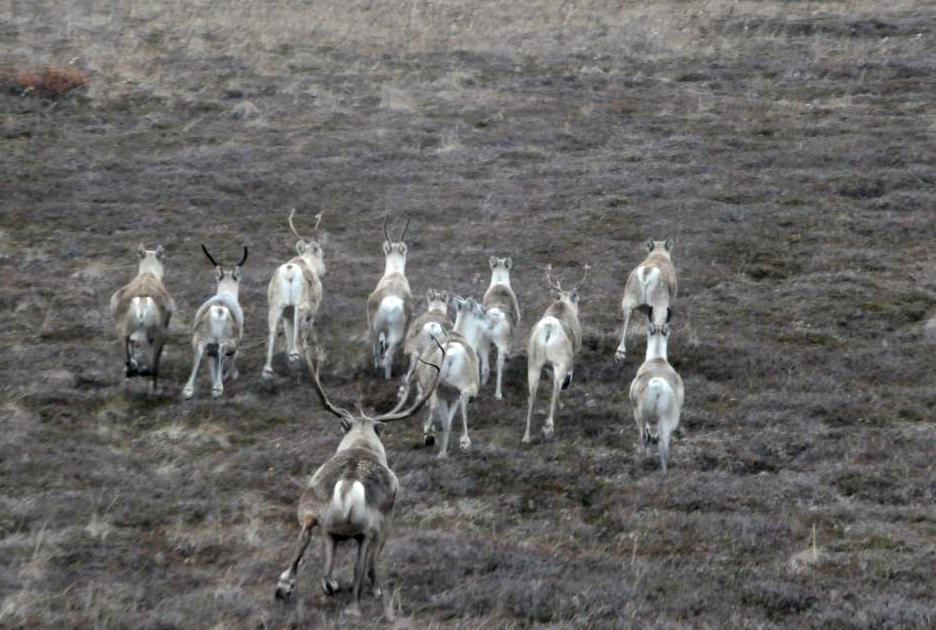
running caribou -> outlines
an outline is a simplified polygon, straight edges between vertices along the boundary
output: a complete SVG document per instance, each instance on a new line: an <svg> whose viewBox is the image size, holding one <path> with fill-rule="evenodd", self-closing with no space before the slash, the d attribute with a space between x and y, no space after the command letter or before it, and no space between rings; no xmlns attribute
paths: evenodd
<svg viewBox="0 0 936 630"><path fill-rule="evenodd" d="M488 324L479 348L482 384L486 384L490 375L489 358L492 343L497 349L497 378L494 398L499 400L503 398L502 389L502 376L505 362L510 353L513 331L520 321L520 311L516 296L511 286L510 280L511 258L499 258L491 256L489 260L491 271L491 279L489 287L483 296L482 303L487 313Z"/></svg>
<svg viewBox="0 0 936 630"><path fill-rule="evenodd" d="M316 215L313 230L314 238L303 238L296 229L293 220L296 210L291 209L288 219L289 227L298 240L295 246L297 255L277 268L268 286L268 331L266 360L262 372L263 379L271 379L274 373L272 363L279 320L283 321L287 354L290 362L295 365L300 361L308 343L315 343L314 320L321 303L323 292L321 278L326 272L323 251L319 241L318 229L322 216L321 212Z"/></svg>
<svg viewBox="0 0 936 630"><path fill-rule="evenodd" d="M554 431L554 416L560 390L568 387L572 380L574 359L581 347L582 335L578 314L579 290L585 282L590 267L586 263L583 277L576 286L569 290L562 289L560 282L552 279L551 266L547 266L546 278L555 299L534 327L530 336L528 350L528 379L529 395L526 428L522 441L527 443L531 441L530 431L535 402L543 367L547 365L551 368L553 387L549 410L542 432L545 438L550 438Z"/></svg>
<svg viewBox="0 0 936 630"><path fill-rule="evenodd" d="M440 370L438 365L432 365L436 375L432 383L410 408L372 418L359 411L357 415L331 403L319 380L318 364L306 348L306 359L312 382L323 407L341 420L341 426L345 433L334 455L315 471L299 501L298 517L301 528L298 549L290 566L280 576L275 594L277 599L287 599L294 589L297 571L305 551L310 542L313 528L319 527L323 541L325 574L321 582L325 593L330 596L339 590L338 583L332 579L335 546L339 542L354 538L358 543L353 582L353 601L346 611L352 615L359 616L361 595L366 575L375 594L381 596L376 564L389 532L393 509L399 490L399 481L388 465L385 449L379 437L386 423L406 419L415 413L426 403L438 383ZM442 349L442 361L446 357Z"/></svg>
<svg viewBox="0 0 936 630"><path fill-rule="evenodd" d="M424 441L427 446L434 444L433 426L437 420L443 428L442 442L438 454L439 459L447 457L447 450L452 421L457 410L461 411L463 431L459 443L461 449L467 451L471 444L468 434L468 419L467 408L469 400L478 394L480 383L477 350L486 322L485 309L473 298L455 297L456 319L453 329L441 342L444 349L434 346L427 347L421 358L424 363L441 365L438 383L433 392L428 417L424 426ZM431 375L425 365L418 365L416 373L419 393L428 391L432 382ZM400 404L406 399L404 394Z"/></svg>
<svg viewBox="0 0 936 630"><path fill-rule="evenodd" d="M672 432L678 427L684 398L684 390L681 378L667 360L667 344L670 326L665 323L658 326L651 321L648 327L646 357L630 386L629 394L634 410L634 415L638 430L640 444L643 454L647 455L648 445L652 440L658 442L661 467L664 474L667 470L668 452Z"/></svg>
<svg viewBox="0 0 936 630"><path fill-rule="evenodd" d="M626 354L625 340L631 312L636 309L647 313L650 321L658 328L669 322L672 312L672 306L677 294L677 281L675 269L671 259L671 252L674 245L672 240L656 241L651 239L645 244L649 254L628 276L621 304L623 323L620 342L614 356L614 361L620 363L624 361Z"/></svg>
<svg viewBox="0 0 936 630"><path fill-rule="evenodd" d="M212 397L217 398L223 394L223 379L236 380L239 376L236 364L237 355L244 328L244 315L238 299L241 268L248 256L248 248L244 245L243 258L232 267L225 269L212 256L203 243L202 250L214 268L217 281L216 293L201 305L194 318L192 343L194 354L194 360L191 375L183 390L183 398L188 399L193 397L197 375L203 354L208 353L212 385Z"/></svg>
<svg viewBox="0 0 936 630"><path fill-rule="evenodd" d="M110 311L116 322L117 332L124 349L127 377L140 376L152 376L152 392L157 390L160 358L168 335L169 324L175 307L174 302L163 284L165 253L163 246L159 245L153 250L148 250L141 244L138 249L139 264L136 277L113 294L110 301ZM144 346L151 347L151 356L148 366L139 354Z"/></svg>
<svg viewBox="0 0 936 630"><path fill-rule="evenodd" d="M402 385L400 389L401 394L406 390L418 363L418 358L426 349L432 345L433 339L441 339L452 330L453 324L448 314L448 293L430 288L427 292L427 310L411 321L404 344L404 353L410 356L410 363Z"/></svg>
<svg viewBox="0 0 936 630"><path fill-rule="evenodd" d="M375 369L383 369L384 379L391 379L393 357L404 338L412 313L412 298L409 284L405 275L407 247L404 241L410 221L408 217L399 239L393 242L388 229L388 218L385 218L383 227L385 238L382 247L385 258L384 272L376 287L367 299L367 315Z"/></svg>

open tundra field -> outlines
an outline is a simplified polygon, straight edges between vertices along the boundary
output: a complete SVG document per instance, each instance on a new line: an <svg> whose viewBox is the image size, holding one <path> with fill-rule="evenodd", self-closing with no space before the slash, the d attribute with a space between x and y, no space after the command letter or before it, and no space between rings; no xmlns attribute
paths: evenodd
<svg viewBox="0 0 936 630"><path fill-rule="evenodd" d="M936 319L936 185L936 3L917 0L782 1L308 0L8 0L0 9L0 628L919 628L936 626ZM393 531L380 562L387 595L365 599L360 620L343 614L351 595L324 596L317 533L289 602L274 601L274 590L296 547L296 502L309 474L330 457L342 436L337 419L323 411L304 371L291 370L279 345L272 385L263 382L267 281L295 247L285 219L294 206L298 231L308 233L319 210L327 270L318 325L324 386L337 404L383 412L392 405L405 361L398 360L392 383L377 378L366 337L365 300L382 273L382 218L410 216L408 274L421 313L428 287L480 298L487 284L489 255L513 257L513 282L523 313L499 402L490 382L469 408L472 448L441 461L422 442L420 416L388 427L383 441L402 486ZM645 353L644 324L635 329L624 365L615 365L621 291L648 238L672 237L680 284L669 357L685 382L686 404L665 480L656 457L641 457L626 391ZM539 440L549 385L541 387L532 445L520 444L526 411L526 339L550 300L544 270L547 263L568 284L592 266L582 293L583 346L550 442ZM165 283L178 304L162 366L163 392L150 396L143 378L127 382L107 300L133 276L138 243L167 250ZM239 378L214 402L205 366L194 400L180 396L191 367L190 327L196 308L216 288L200 243L230 266L250 246L240 293L247 321ZM350 582L353 551L338 553L339 581Z"/></svg>

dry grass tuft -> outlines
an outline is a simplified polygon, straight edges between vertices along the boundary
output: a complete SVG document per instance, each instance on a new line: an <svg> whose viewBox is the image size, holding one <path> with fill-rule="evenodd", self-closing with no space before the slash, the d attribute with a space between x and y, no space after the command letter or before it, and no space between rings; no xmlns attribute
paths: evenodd
<svg viewBox="0 0 936 630"><path fill-rule="evenodd" d="M41 70L28 70L11 74L7 80L13 89L24 94L35 94L47 98L61 98L76 89L86 87L90 79L87 73L77 67L71 66L60 67L54 66L48 66Z"/></svg>

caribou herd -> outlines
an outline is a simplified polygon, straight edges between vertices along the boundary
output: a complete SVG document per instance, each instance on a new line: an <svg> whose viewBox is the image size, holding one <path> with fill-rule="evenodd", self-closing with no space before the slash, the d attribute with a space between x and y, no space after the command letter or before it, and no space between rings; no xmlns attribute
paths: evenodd
<svg viewBox="0 0 936 630"><path fill-rule="evenodd" d="M315 215L311 237L302 237L294 225L295 209L288 216L288 226L297 239L295 256L275 269L268 287L268 332L262 376L265 381L275 377L272 363L280 320L284 329L285 348L290 364L304 363L323 408L340 419L345 434L335 454L315 471L299 502L300 544L292 564L280 577L275 596L284 600L294 589L296 574L314 527L318 526L324 542L325 575L321 585L329 596L339 588L331 578L335 544L352 538L358 542L350 614L358 614L365 577L376 594L380 590L375 564L385 541L399 483L389 465L379 436L385 424L411 417L429 402L423 433L426 446L434 445L436 426L442 427L438 458L446 458L452 422L458 413L463 425L458 447L469 451L468 405L490 378L490 354L496 348L495 399L502 400L504 370L522 314L510 280L512 259L490 256L491 281L481 301L454 296L436 289L427 290L427 311L413 318L413 298L406 272L408 218L397 239L392 238L386 218L383 227L384 271L365 304L374 368L386 380L392 379L395 355L402 349L409 359L393 410L372 418L359 409L356 414L331 403L318 378L321 359L314 323L323 298L324 254L317 231L323 214ZM678 426L684 398L682 379L668 362L667 349L673 305L677 292L676 272L671 257L673 242L648 240L646 257L628 276L621 302L623 323L614 361L621 364L626 356L625 339L633 310L647 314L646 356L629 388L640 448L645 456L651 443L657 443L662 474L666 474L671 436ZM175 305L163 282L165 253L161 245L150 251L140 245L138 275L112 295L110 306L125 356L126 376L152 376L151 389L157 390L160 359ZM566 290L547 265L544 275L554 298L530 332L527 349L528 408L522 442L531 442L531 424L543 367L550 368L552 392L542 435L552 439L559 393L571 384L575 359L583 343L579 315L580 290L588 277L588 264L578 284ZM193 367L182 393L184 399L193 398L201 359L207 354L214 398L223 395L223 381L239 377L236 362L246 323L238 297L242 266L248 258L246 245L240 262L225 268L201 245L217 276L217 291L198 308L192 324ZM417 401L404 409L414 388Z"/></svg>

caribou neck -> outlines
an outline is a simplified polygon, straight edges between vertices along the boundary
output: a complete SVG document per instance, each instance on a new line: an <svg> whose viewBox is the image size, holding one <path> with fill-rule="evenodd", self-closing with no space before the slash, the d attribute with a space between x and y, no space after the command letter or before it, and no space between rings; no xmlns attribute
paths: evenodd
<svg viewBox="0 0 936 630"><path fill-rule="evenodd" d="M667 336L662 334L657 333L655 334L648 334L648 338L645 361L650 361L659 358L667 362Z"/></svg>
<svg viewBox="0 0 936 630"><path fill-rule="evenodd" d="M510 281L509 269L499 267L492 270L490 286L494 286L499 284L509 287L511 286Z"/></svg>
<svg viewBox="0 0 936 630"><path fill-rule="evenodd" d="M406 260L405 256L397 252L391 252L385 256L385 267L384 276L386 276L394 273L398 273L405 276L405 270Z"/></svg>

